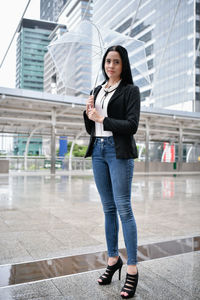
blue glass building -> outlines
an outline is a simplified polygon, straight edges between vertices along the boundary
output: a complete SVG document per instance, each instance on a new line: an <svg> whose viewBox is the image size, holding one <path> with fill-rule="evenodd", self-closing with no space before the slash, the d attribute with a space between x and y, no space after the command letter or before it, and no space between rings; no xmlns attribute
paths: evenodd
<svg viewBox="0 0 200 300"><path fill-rule="evenodd" d="M49 43L49 38L50 33L54 30L57 25L57 23L27 19L23 19L21 25L19 29L19 33L17 41L16 80L16 87L18 88L34 90L43 91L43 84L44 62L44 56L47 51L47 46Z"/></svg>
<svg viewBox="0 0 200 300"><path fill-rule="evenodd" d="M49 38L50 33L54 30L58 23L26 19L24 18L21 23L18 33L17 44L16 67L16 86L17 88L33 90L38 91L43 91L44 60L44 56L47 51L47 46L49 43ZM14 139L14 151L16 155L23 155L24 153L27 139L19 136ZM29 154L36 155L41 154L42 150L42 138L32 139L29 146Z"/></svg>

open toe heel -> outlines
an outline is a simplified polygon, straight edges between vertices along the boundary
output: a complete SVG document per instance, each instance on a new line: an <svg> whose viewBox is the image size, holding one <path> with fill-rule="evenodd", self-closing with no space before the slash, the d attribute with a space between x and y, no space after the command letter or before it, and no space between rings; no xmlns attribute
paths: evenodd
<svg viewBox="0 0 200 300"><path fill-rule="evenodd" d="M122 295L120 296L124 299L128 299L133 297L136 291L137 286L138 282L138 279L139 275L137 270L137 274L132 275L127 273L126 276L126 280L124 285L121 291L121 292L125 292L129 295L124 296L126 295Z"/></svg>
<svg viewBox="0 0 200 300"><path fill-rule="evenodd" d="M121 278L121 271L123 264L123 262L120 256L119 257L117 263L115 265L111 266L108 265L104 274L99 277L99 279L103 280L101 282L99 281L97 282L101 285L106 285L111 283L112 279L113 276L116 271L119 270L119 281Z"/></svg>

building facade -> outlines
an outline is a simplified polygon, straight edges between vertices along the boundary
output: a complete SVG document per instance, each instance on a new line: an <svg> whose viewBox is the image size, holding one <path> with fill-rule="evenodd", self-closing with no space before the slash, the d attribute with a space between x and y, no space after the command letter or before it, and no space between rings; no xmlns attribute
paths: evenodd
<svg viewBox="0 0 200 300"><path fill-rule="evenodd" d="M93 1L89 0L68 0L64 7L63 8L58 18L58 22L61 24L66 24L67 27L69 31L74 30L79 22L84 19L88 20L92 20L93 10Z"/></svg>
<svg viewBox="0 0 200 300"><path fill-rule="evenodd" d="M44 60L44 56L47 51L47 46L49 43L49 37L50 33L54 30L57 25L56 23L34 20L27 19L23 19L18 33L17 44L16 67L16 87L18 88L34 90L43 91Z"/></svg>
<svg viewBox="0 0 200 300"><path fill-rule="evenodd" d="M44 63L44 56L47 51L47 46L49 43L49 37L50 33L54 30L57 25L56 23L34 20L27 19L23 19L20 27L18 33L17 44L16 67L16 87L21 89L25 89L39 91L43 91ZM20 136L14 138L14 154L19 155L23 155L25 150L27 139ZM29 154L34 155L40 155L42 152L42 138L32 139L29 145Z"/></svg>
<svg viewBox="0 0 200 300"><path fill-rule="evenodd" d="M14 138L14 144L13 148L14 155L23 156L25 151L27 141L27 137L26 137L19 135L15 137ZM42 138L38 137L34 138L32 138L29 145L28 155L30 155L37 156L42 155Z"/></svg>
<svg viewBox="0 0 200 300"><path fill-rule="evenodd" d="M44 74L44 91L55 94L69 94L77 96L81 94L80 90L84 89L85 81L90 80L87 76L86 80L85 72L83 77L82 72L80 69L80 65L79 61L81 60L81 52L77 54L77 59L71 66L70 72L72 72L76 73L76 66L78 70L78 74L75 80L76 81L77 89L71 89L65 85L60 77L58 72L51 58L49 53L45 53ZM56 29L50 36L51 41L55 40L61 36L64 32L74 30L78 27L77 26L81 20L92 20L92 15L93 5L92 1L84 0L68 0L60 13L58 20L59 24L66 24L66 27L63 25L59 27L59 25ZM63 55L67 55L64 52Z"/></svg>
<svg viewBox="0 0 200 300"><path fill-rule="evenodd" d="M136 85L140 86L142 105L146 106L191 111L200 111L200 58L199 51L200 29L200 0L174 0L170 1L160 0L127 0L123 1L109 0L94 0L93 17L93 22L100 28L103 26L116 31L130 36L145 43L145 49L148 68L151 84L145 84L140 75L133 78ZM138 60L135 64L141 64ZM131 50L129 54L131 57Z"/></svg>
<svg viewBox="0 0 200 300"><path fill-rule="evenodd" d="M46 20L50 21L57 22L58 17L64 5L66 4L67 0L40 0L40 19L42 20Z"/></svg>
<svg viewBox="0 0 200 300"><path fill-rule="evenodd" d="M44 91L48 93L55 94L66 94L66 92L64 84L63 84L62 80L59 79L59 75L57 71L54 63L51 57L49 52L47 52L44 57ZM49 37L50 41L54 41L53 40L58 38L67 31L67 27L64 25L58 25L56 29L53 31Z"/></svg>

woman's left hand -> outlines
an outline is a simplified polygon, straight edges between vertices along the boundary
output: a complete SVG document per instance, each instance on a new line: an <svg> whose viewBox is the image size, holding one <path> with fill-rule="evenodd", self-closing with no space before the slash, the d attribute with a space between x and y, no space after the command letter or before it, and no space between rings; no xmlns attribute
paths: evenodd
<svg viewBox="0 0 200 300"><path fill-rule="evenodd" d="M88 110L88 118L93 121L96 122L103 123L104 117L100 116L96 109L97 108L92 108Z"/></svg>

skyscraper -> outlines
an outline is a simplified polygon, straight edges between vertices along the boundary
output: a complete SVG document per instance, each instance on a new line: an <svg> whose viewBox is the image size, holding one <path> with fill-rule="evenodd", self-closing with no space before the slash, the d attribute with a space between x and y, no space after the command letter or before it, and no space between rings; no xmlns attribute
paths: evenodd
<svg viewBox="0 0 200 300"><path fill-rule="evenodd" d="M39 91L43 91L43 85L44 63L44 55L47 51L47 46L49 43L49 35L54 29L57 25L56 23L34 20L27 19L23 19L20 27L18 33L17 44L16 67L16 86L17 88L33 90ZM14 139L14 153L17 155L23 155L25 149L27 138L19 136ZM42 138L31 139L29 150L29 154L36 155L41 154L42 144Z"/></svg>
<svg viewBox="0 0 200 300"><path fill-rule="evenodd" d="M57 71L53 61L51 57L49 52L47 52L44 57L44 91L49 93L56 94L65 94L65 88L62 81L60 80L59 79L59 75ZM53 33L49 36L50 40L52 40L56 39L66 32L67 30L66 26L64 25L58 25L58 26Z"/></svg>
<svg viewBox="0 0 200 300"><path fill-rule="evenodd" d="M43 83L44 61L44 55L47 51L47 46L49 43L49 35L54 29L57 25L57 23L27 19L23 19L21 25L19 29L19 34L17 40L17 49L16 72L16 87L19 88L43 91Z"/></svg>
<svg viewBox="0 0 200 300"><path fill-rule="evenodd" d="M77 26L81 20L91 20L92 14L93 5L91 1L85 0L68 0L59 16L58 20L59 24L66 24L66 29L63 25L59 27L51 34L50 38L53 40L60 36L64 30L74 30ZM65 87L54 65L49 53L45 53L44 77L44 89L46 92L53 93L64 94L69 93L69 89ZM79 69L78 74L75 79L76 85L78 86L77 91L73 90L72 94L79 95L78 91L84 89L84 83L91 79L84 73L86 72L82 72L80 64L78 64L78 60L81 60L81 49L79 54L77 52L77 58L76 62L72 67L76 68L77 64Z"/></svg>
<svg viewBox="0 0 200 300"><path fill-rule="evenodd" d="M136 85L140 86L142 105L147 106L181 110L194 111L200 111L200 57L199 52L200 30L200 0L174 0L170 1L160 0L134 0L128 1L104 0L94 0L93 17L93 21L98 27L104 26L145 42L145 48L149 74L152 84L148 85L144 83L139 75L133 78ZM140 65L140 60L134 63ZM131 56L134 49L128 54Z"/></svg>
<svg viewBox="0 0 200 300"><path fill-rule="evenodd" d="M40 0L40 19L57 22L58 16L60 13L64 5L66 4L67 0Z"/></svg>

